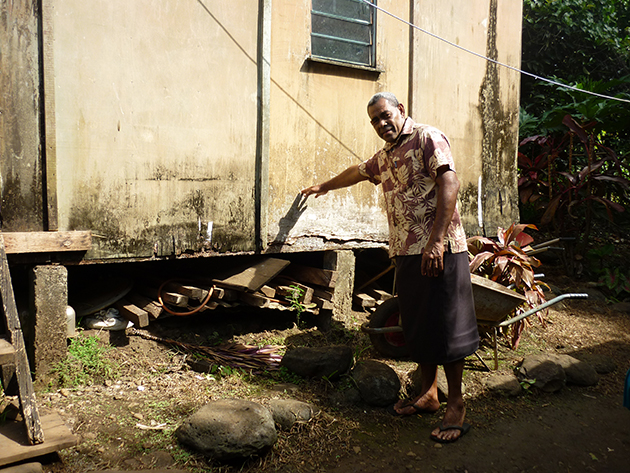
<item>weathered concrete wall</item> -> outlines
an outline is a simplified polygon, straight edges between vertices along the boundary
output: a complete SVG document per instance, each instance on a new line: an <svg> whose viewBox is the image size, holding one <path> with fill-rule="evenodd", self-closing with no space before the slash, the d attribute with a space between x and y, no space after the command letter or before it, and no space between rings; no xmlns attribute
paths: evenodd
<svg viewBox="0 0 630 473"><path fill-rule="evenodd" d="M284 251L325 247L363 245L387 240L387 225L379 189L366 182L301 204L296 197L301 188L327 180L349 166L369 157L383 145L367 121L366 102L378 91L393 91L416 121L433 125L443 130L450 139L461 183L460 208L468 234L495 233L497 225L507 225L518 219L516 179L516 153L518 134L518 95L520 80L518 73L499 67L417 30L410 34L410 26L378 11L377 62L381 73L369 73L347 67L328 66L309 62L310 28L310 1L274 0L272 51L272 96L269 178L269 241L277 243L272 248ZM473 0L469 2L450 0L392 1L378 2L380 7L428 31L482 55L518 67L520 63L521 0Z"/></svg>
<svg viewBox="0 0 630 473"><path fill-rule="evenodd" d="M291 212L294 199L302 188L321 182L374 154L383 145L369 123L366 109L367 101L375 92L391 90L405 101L408 88L409 32L404 24L379 18L377 33L377 67L382 73L369 72L349 67L312 63L307 60L310 54L310 1L274 0L272 23L271 111L269 173L269 240L284 243L284 249L306 249L322 247L329 243L336 245L354 241L387 241L387 226L380 189L369 183L362 183L349 189L339 190L317 199L310 198L304 213ZM409 2L391 0L378 2L381 6L404 18L409 16ZM305 237L296 242L296 236Z"/></svg>
<svg viewBox="0 0 630 473"><path fill-rule="evenodd" d="M167 255L205 246L224 252L254 249L254 175L256 144L256 99L257 3L243 0L227 2L205 1L177 2L162 0L134 3L124 0L56 0L51 11L54 36L55 119L56 123L59 226L60 230L91 229L95 235L95 249L87 257Z"/></svg>
<svg viewBox="0 0 630 473"><path fill-rule="evenodd" d="M518 207L516 158L518 139L520 77L518 73L487 61L421 32L414 32L413 97L412 115L420 121L432 124L443 130L450 139L461 184L460 208L468 234L496 235L497 226L508 226L519 218ZM465 2L454 0L423 0L414 6L414 24L459 46L513 67L520 67L522 0L472 0Z"/></svg>
<svg viewBox="0 0 630 473"><path fill-rule="evenodd" d="M39 87L40 77L38 37L38 1L18 1L16 2L3 2L0 8L0 82L2 89L0 96L0 183L2 227L4 231L39 231L44 229L44 220L42 182L42 171L40 155L40 98Z"/></svg>

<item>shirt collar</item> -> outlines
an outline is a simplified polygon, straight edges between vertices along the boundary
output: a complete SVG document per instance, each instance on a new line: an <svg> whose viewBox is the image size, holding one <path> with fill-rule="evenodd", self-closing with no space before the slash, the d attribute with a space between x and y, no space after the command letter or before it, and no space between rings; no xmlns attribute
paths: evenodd
<svg viewBox="0 0 630 473"><path fill-rule="evenodd" d="M410 117L406 117L401 130L395 141L396 142L391 143L387 142L383 149L387 151L396 146L402 141L403 137L411 134L414 128L415 124L414 120Z"/></svg>

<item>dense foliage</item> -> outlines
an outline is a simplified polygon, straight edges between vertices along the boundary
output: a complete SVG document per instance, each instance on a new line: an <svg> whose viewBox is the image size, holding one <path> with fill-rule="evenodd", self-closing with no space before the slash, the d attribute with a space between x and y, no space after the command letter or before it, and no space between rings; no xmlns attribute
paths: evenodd
<svg viewBox="0 0 630 473"><path fill-rule="evenodd" d="M523 75L522 82L519 163L519 191L521 199L521 220L538 224L562 235L574 235L586 243L595 222L611 221L628 207L630 140L630 22L630 2L622 0L524 0L522 67L525 71L598 94L591 95ZM601 94L627 100L621 101L602 98Z"/></svg>

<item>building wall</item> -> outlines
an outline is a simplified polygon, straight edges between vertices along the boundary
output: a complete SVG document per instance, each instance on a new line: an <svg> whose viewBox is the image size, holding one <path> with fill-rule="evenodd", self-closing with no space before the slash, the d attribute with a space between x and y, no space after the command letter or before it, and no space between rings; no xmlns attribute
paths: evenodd
<svg viewBox="0 0 630 473"><path fill-rule="evenodd" d="M38 14L36 1L21 1L19 2L4 2L0 10L0 80L2 91L0 95L0 191L1 198L0 216L0 226L3 231L38 231L44 229L45 219L43 204L44 189L42 179L42 164L40 150L40 72L38 36Z"/></svg>
<svg viewBox="0 0 630 473"><path fill-rule="evenodd" d="M90 229L95 233L93 257L165 255L206 246L222 251L242 251L254 249L254 167L257 108L257 5L245 0L176 2L165 0L134 2L123 0L55 0L47 21L53 22L57 182L60 229Z"/></svg>
<svg viewBox="0 0 630 473"><path fill-rule="evenodd" d="M440 127L450 138L462 187L460 207L468 233L492 233L517 219L516 159L519 75L433 38L382 12L377 13L377 68L371 71L310 61L310 0L198 0L189 2L104 0L42 0L42 12L37 11L38 2L3 2L3 43L8 45L0 60L3 81L12 85L2 97L2 213L10 224L8 230L92 230L94 247L86 259L172 255L187 251L247 252L270 243L269 252L383 245L387 240L387 226L380 189L367 182L301 203L299 190L322 181L373 155L383 145L369 124L365 103L378 91L394 91L414 119ZM519 66L522 0L379 0L378 6L462 47L515 66ZM262 24L269 25L270 36L260 33Z"/></svg>
<svg viewBox="0 0 630 473"><path fill-rule="evenodd" d="M516 155L518 132L519 75L435 38L379 11L377 22L377 65L381 73L367 73L350 67L328 66L309 62L310 28L310 1L273 0L273 17L270 157L269 240L282 250L327 247L331 245L364 245L387 240L387 229L380 189L367 182L317 198L310 198L302 210L295 205L301 188L327 180L351 165L371 157L383 144L367 121L366 103L375 92L391 91L406 105L408 113L417 121L437 126L449 137L461 185L459 206L468 234L496 234L497 225L505 226L518 219L516 176ZM420 0L413 1L378 1L378 6L398 17L464 48L516 67L520 65L522 0L472 0L468 2L453 0Z"/></svg>
<svg viewBox="0 0 630 473"><path fill-rule="evenodd" d="M383 145L370 125L366 107L370 96L379 91L392 91L404 102L408 94L409 76L409 31L406 25L379 17L377 31L377 67L382 73L368 72L361 69L310 62L310 0L273 0L272 43L269 189L269 241L279 242L282 250L318 248L341 244L383 242L387 241L387 225L380 188L366 182L316 198L309 198L306 209L296 221L294 202L302 188L325 181L351 165L362 161L376 152ZM410 18L408 1L382 0L379 5L404 18Z"/></svg>
<svg viewBox="0 0 630 473"><path fill-rule="evenodd" d="M450 140L461 184L459 205L468 234L496 235L497 226L508 226L519 219L516 164L518 139L520 74L514 71L494 64L417 30L414 34L413 95L412 115L443 130ZM454 0L422 0L414 6L414 24L423 29L477 54L514 67L520 68L522 0L473 0L465 2Z"/></svg>

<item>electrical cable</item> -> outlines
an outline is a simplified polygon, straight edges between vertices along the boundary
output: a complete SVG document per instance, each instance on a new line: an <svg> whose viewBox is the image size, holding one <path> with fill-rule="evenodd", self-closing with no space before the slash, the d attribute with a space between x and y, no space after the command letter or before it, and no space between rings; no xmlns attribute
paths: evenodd
<svg viewBox="0 0 630 473"><path fill-rule="evenodd" d="M630 103L630 99L619 98L597 93L565 84L546 78L537 75L509 65L470 50L463 47L443 38L397 16L367 0L359 0L371 7L382 12L403 23L441 41L461 50L490 62L538 80L542 81L564 88L602 98L621 102Z"/></svg>

